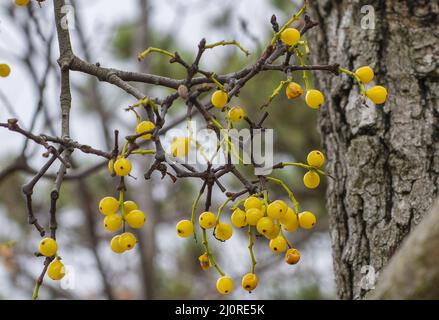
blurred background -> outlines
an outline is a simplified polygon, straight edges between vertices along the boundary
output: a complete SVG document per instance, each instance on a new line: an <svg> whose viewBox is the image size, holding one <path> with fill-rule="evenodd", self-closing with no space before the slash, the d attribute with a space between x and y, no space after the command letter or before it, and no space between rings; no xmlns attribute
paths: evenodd
<svg viewBox="0 0 439 320"><path fill-rule="evenodd" d="M191 239L181 239L174 233L177 220L189 217L192 203L200 187L198 181L180 180L174 184L169 179L161 180L157 172L149 182L142 179L149 162L148 157L137 159L132 174L138 178L128 180L128 197L136 201L148 216L147 225L139 232L140 244L135 250L117 256L112 252L108 243L113 235L104 230L97 204L102 197L116 194L117 181L109 176L101 158L75 152L73 158L78 166L73 172L78 177L63 183L58 212L59 229L57 233L61 256L71 273L71 287L65 290L56 282L46 278L40 293L40 299L210 299L220 298L215 289L216 270L202 271L197 258L204 250ZM253 54L247 57L234 47L221 47L207 52L202 59L202 68L221 74L238 70L254 61L272 37L270 19L273 12L282 23L302 4L289 0L127 0L76 0L72 3L71 32L74 51L80 57L103 66L183 78L184 69L160 55L151 55L140 64L135 56L149 45L177 52L189 61L194 58L199 40L204 37L208 43L236 39ZM0 123L14 116L21 126L35 133L60 134L58 55L54 24L52 1L46 1L40 9L34 1L25 8L16 7L11 0L5 0L0 3L0 63L7 63L13 68L10 77L0 79ZM314 191L305 189L302 182L303 170L289 168L275 173L291 186L303 209L314 211L318 218L317 227L310 231L299 230L289 235L290 242L303 254L300 263L292 267L283 262L283 256L271 254L266 240L258 238L255 246L256 272L260 278L259 287L250 294L238 287L229 298L244 299L326 299L335 297L330 242L324 205L325 181ZM21 187L44 162L43 149L2 128L0 134L3 150L0 154L0 299L30 299L37 275L41 272L43 259L34 256L40 238L35 229L27 224L27 215ZM110 151L113 145L113 130L119 129L122 137L132 133L136 118L123 109L136 101L119 89L88 76L72 72L73 106L71 114L72 139ZM296 101L288 101L283 92L270 107L266 126L275 128L275 161L304 161L309 151L320 148L320 138L316 128L316 112ZM212 248L222 267L238 284L250 266L246 232L234 229L234 237L225 243L211 241ZM234 103L241 105L249 113L256 112L282 79L281 73L264 72L248 83ZM33 197L35 213L41 222L47 225L52 179L46 179L37 184ZM140 85L145 94L162 97L169 93L166 89ZM184 116L186 108L177 106L171 109L167 122ZM215 188L212 209L217 208L225 199L225 195ZM237 180L225 178L221 181L232 191L240 191ZM287 200L283 191L271 185L270 197ZM293 80L301 83L301 73L296 73ZM231 215L227 209L223 217Z"/></svg>

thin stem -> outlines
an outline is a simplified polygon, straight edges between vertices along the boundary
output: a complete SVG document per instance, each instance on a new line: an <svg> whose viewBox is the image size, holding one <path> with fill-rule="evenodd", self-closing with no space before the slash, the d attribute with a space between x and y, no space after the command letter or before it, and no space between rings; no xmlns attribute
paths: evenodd
<svg viewBox="0 0 439 320"><path fill-rule="evenodd" d="M219 129L223 129L222 125L215 119L212 117L210 117L210 119L215 126Z"/></svg>
<svg viewBox="0 0 439 320"><path fill-rule="evenodd" d="M268 190L264 190L263 192L264 202L265 206L268 208L269 199L268 194Z"/></svg>
<svg viewBox="0 0 439 320"><path fill-rule="evenodd" d="M236 46L247 56L251 55L250 54L250 52L246 49L238 42L236 40L228 41L223 41L225 40L221 41L211 44L205 46L206 49L211 49L215 47L220 46L232 45Z"/></svg>
<svg viewBox="0 0 439 320"><path fill-rule="evenodd" d="M301 163L295 162L284 162L283 161L282 166L294 166L301 167L308 170L317 172L318 173L321 175L331 177L328 173L322 170L316 168L312 166Z"/></svg>
<svg viewBox="0 0 439 320"><path fill-rule="evenodd" d="M125 232L126 223L125 219L125 215L124 198L124 192L125 191L121 190L119 192L119 205L121 209L121 213L123 225L123 232Z"/></svg>
<svg viewBox="0 0 439 320"><path fill-rule="evenodd" d="M303 71L303 78L305 83L306 91L308 91L310 90L310 86L309 79L307 73L306 66L306 62L304 56L304 55L299 49L295 49L295 51L296 55L299 60L301 66L304 67L302 73Z"/></svg>
<svg viewBox="0 0 439 320"><path fill-rule="evenodd" d="M125 157L126 152L128 147L130 143L128 140L127 143L126 141L123 147L122 152L121 154L123 158L124 157Z"/></svg>
<svg viewBox="0 0 439 320"><path fill-rule="evenodd" d="M255 267L257 263L257 262L254 255L253 248L254 243L253 232L253 228L250 224L248 233L249 237L249 245L248 247L251 259L251 273L254 273L255 271Z"/></svg>
<svg viewBox="0 0 439 320"><path fill-rule="evenodd" d="M287 238L284 233L281 227L280 229L280 233L281 235L285 240L289 248L292 248L292 246Z"/></svg>
<svg viewBox="0 0 439 320"><path fill-rule="evenodd" d="M245 202L246 198L239 200L235 205L230 208L231 211L232 209L232 211L236 209L244 202Z"/></svg>
<svg viewBox="0 0 439 320"><path fill-rule="evenodd" d="M199 201L201 197L204 192L205 185L203 185L203 186L199 192L192 206L191 219L192 224L195 226L195 212L197 208ZM197 238L195 230L193 234L195 242L197 242Z"/></svg>
<svg viewBox="0 0 439 320"><path fill-rule="evenodd" d="M228 199L222 203L218 210L217 216L216 219L216 223L217 225L220 219L221 214L224 208L227 204L228 203L231 201L233 201L233 199L229 197L230 198L226 198Z"/></svg>
<svg viewBox="0 0 439 320"><path fill-rule="evenodd" d="M169 56L170 57L174 59L176 58L175 54L174 54L170 52L159 48L150 47L138 55L138 60L141 61L149 54L153 52L158 53Z"/></svg>
<svg viewBox="0 0 439 320"><path fill-rule="evenodd" d="M208 256L210 260L218 272L221 276L225 276L225 274L219 266L216 261L211 251L210 250L209 245L207 239L206 231L204 228L200 228L202 229L202 242L205 248L206 253Z"/></svg>
<svg viewBox="0 0 439 320"><path fill-rule="evenodd" d="M364 84L358 76L358 75L353 72L346 69L340 67L339 70L339 71L348 75L352 77L356 80L359 85L361 89L361 92L362 96L366 96L366 90Z"/></svg>
<svg viewBox="0 0 439 320"><path fill-rule="evenodd" d="M41 285L42 284L37 281L34 288L32 296L32 300L37 300L38 298L39 290L41 286Z"/></svg>
<svg viewBox="0 0 439 320"><path fill-rule="evenodd" d="M261 108L267 107L274 99L275 98L279 95L281 91L284 87L284 86L288 84L293 80L290 78L286 79L288 80L284 80L280 82L280 83L273 92L270 96L267 102L263 104Z"/></svg>
<svg viewBox="0 0 439 320"><path fill-rule="evenodd" d="M274 37L273 37L271 42L271 46L274 46L276 42L280 37L283 31L285 31L291 24L299 19L303 13L305 13L307 9L307 0L305 0L304 3L303 7L289 20L287 21L277 33L275 33Z"/></svg>
<svg viewBox="0 0 439 320"><path fill-rule="evenodd" d="M226 91L223 85L216 79L216 75L214 74L212 74L210 78L211 78L212 81L216 84L219 89L225 92L226 92Z"/></svg>
<svg viewBox="0 0 439 320"><path fill-rule="evenodd" d="M130 153L133 154L138 154L143 155L156 154L156 151L154 150L146 150L138 149L140 150L135 150Z"/></svg>
<svg viewBox="0 0 439 320"><path fill-rule="evenodd" d="M297 213L299 210L299 204L295 197L294 196L293 192L290 189L282 180L271 177L266 177L267 180L276 183L285 189L285 190L288 194L291 200L296 211Z"/></svg>

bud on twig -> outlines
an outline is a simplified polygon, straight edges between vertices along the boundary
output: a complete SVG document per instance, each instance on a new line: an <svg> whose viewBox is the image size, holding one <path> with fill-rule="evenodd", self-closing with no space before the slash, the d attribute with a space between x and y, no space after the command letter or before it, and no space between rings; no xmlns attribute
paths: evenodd
<svg viewBox="0 0 439 320"><path fill-rule="evenodd" d="M177 89L179 95L182 99L187 100L189 94L189 90L188 89L185 85L181 84L180 86L179 84L178 91Z"/></svg>

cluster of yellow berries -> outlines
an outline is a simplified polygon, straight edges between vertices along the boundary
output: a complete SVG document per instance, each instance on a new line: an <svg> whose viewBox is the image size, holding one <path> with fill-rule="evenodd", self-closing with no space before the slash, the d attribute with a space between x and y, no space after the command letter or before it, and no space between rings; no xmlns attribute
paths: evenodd
<svg viewBox="0 0 439 320"><path fill-rule="evenodd" d="M222 276L217 280L216 287L218 292L225 295L231 293L234 287L234 283L232 278L228 276ZM256 289L259 281L257 276L253 273L248 273L242 277L241 284L242 288L247 291L251 292ZM300 259L300 254L298 250L293 248L287 250L285 257L285 262L291 265L298 263Z"/></svg>
<svg viewBox="0 0 439 320"><path fill-rule="evenodd" d="M213 229L213 234L216 239L223 242L229 240L233 234L233 227L240 229L247 227L249 231L251 247L253 242L253 228L262 236L269 240L268 246L273 253L285 253L285 263L293 265L299 262L301 256L299 251L291 246L284 232L295 232L299 227L308 230L314 227L316 223L316 216L309 211L298 212L298 204L292 196L293 207L289 207L283 200L269 201L267 192L249 196L232 207L231 224L220 221L220 215L223 207L230 199L221 206L217 214L207 211L200 214L198 218L199 225L205 237L206 230ZM287 165L295 165L308 170L303 179L304 185L312 190L320 184L320 174L326 174L319 169L324 165L325 159L324 155L321 151L315 150L309 153L307 157L307 164L299 163L283 163ZM217 265L211 253L206 245L207 239L203 238L203 243L206 247L206 251L199 258L200 267L206 271L214 265L221 275L216 284L217 291L222 294L230 294L233 290L233 279L222 272ZM191 220L182 220L177 223L176 228L177 235L183 238L196 237L194 224L195 220L193 215ZM253 271L243 276L241 285L244 290L252 291L258 286L258 278L254 273L254 257L251 250Z"/></svg>
<svg viewBox="0 0 439 320"><path fill-rule="evenodd" d="M294 232L299 226L304 229L310 229L315 225L316 221L315 215L308 211L303 212L297 215L293 209L289 207L283 200L275 200L266 206L262 200L255 196L251 196L244 201L244 210L238 207L234 211L231 216L231 221L234 227L238 228L242 228L248 225L252 226L256 226L256 230L262 235L270 240L269 246L272 251L276 253L285 252L287 245L287 240L282 236L281 227L288 232Z"/></svg>
<svg viewBox="0 0 439 320"><path fill-rule="evenodd" d="M223 109L226 105L228 102L228 94L222 88L221 90L217 90L212 94L211 98L211 102L214 107L219 109ZM245 119L246 114L245 110L241 107L235 106L237 107L232 107L228 109L227 116L228 120L234 123L238 123Z"/></svg>
<svg viewBox="0 0 439 320"><path fill-rule="evenodd" d="M126 251L132 250L136 246L137 242L136 236L133 233L124 231L128 225L131 229L139 229L143 227L146 221L146 216L144 212L140 210L138 206L134 201L128 200L124 201L124 191L120 191L119 195L119 199L109 196L102 198L99 203L99 210L104 216L103 225L106 230L110 232L117 232L122 228L122 233L114 236L110 243L111 250L116 253L120 254ZM124 177L129 176L132 170L132 163L126 156L127 143L123 149L121 154L114 159L110 159L108 163L108 171L113 176ZM146 141L153 138L152 132L156 127L154 123L150 121L140 121L139 119L134 132L142 139Z"/></svg>
<svg viewBox="0 0 439 320"><path fill-rule="evenodd" d="M387 90L385 87L378 85L373 86L366 91L366 96L374 103L378 105L384 103L387 99ZM363 84L368 84L373 80L375 75L373 69L368 66L364 66L359 68L355 71L355 74L358 78Z"/></svg>
<svg viewBox="0 0 439 320"><path fill-rule="evenodd" d="M303 182L306 187L310 189L314 189L318 187L320 183L320 176L318 172L316 172L317 169L321 167L324 163L325 159L324 155L321 151L315 150L309 153L307 157L307 162L310 167L310 170L305 174L303 178Z"/></svg>
<svg viewBox="0 0 439 320"><path fill-rule="evenodd" d="M320 91L315 89L311 89L307 91L305 98L305 101L307 105L307 106L313 109L318 109L324 104L325 100L323 93ZM291 100L299 97L303 95L304 94L304 90L302 88L299 83L293 82L289 82L287 86L285 91L287 98Z"/></svg>
<svg viewBox="0 0 439 320"><path fill-rule="evenodd" d="M146 221L146 217L144 212L138 209L137 204L133 201L120 201L113 197L107 196L102 199L99 204L99 210L105 217L103 223L105 229L110 232L116 232L123 228L124 232L121 234L113 237L110 244L112 251L119 254L134 248L137 242L136 237L131 232L125 232L125 224L134 229L138 229L142 228ZM117 213L121 208L121 214Z"/></svg>
<svg viewBox="0 0 439 320"><path fill-rule="evenodd" d="M325 101L323 93L321 91L314 89L310 89L306 92L305 101L308 106L313 109L318 109L323 105ZM297 45L301 38L301 34L297 29L293 28L287 28L281 33L280 38L283 43L289 47L293 47ZM303 95L304 91L301 86L297 83L293 82L289 82L286 89L286 96L290 99L294 99L299 97Z"/></svg>
<svg viewBox="0 0 439 320"><path fill-rule="evenodd" d="M47 273L50 278L54 280L61 280L65 275L65 266L61 261L61 257L57 256L58 246L56 240L52 238L47 237L42 239L39 244L39 253L43 256L51 258L56 256L48 266Z"/></svg>
<svg viewBox="0 0 439 320"><path fill-rule="evenodd" d="M323 93L321 91L314 89L309 89L306 94L305 101L308 106L313 109L318 109L324 104L325 100ZM378 105L385 103L387 96L387 91L385 87L377 85L367 90L365 94L372 102ZM289 47L298 45L300 39L300 32L294 28L286 28L281 34L280 38ZM374 71L368 66L364 66L357 69L355 73L347 72L357 78L363 85L371 82L374 78ZM304 91L298 83L293 82L289 82L286 89L286 96L290 99L294 99L303 95Z"/></svg>
<svg viewBox="0 0 439 320"><path fill-rule="evenodd" d="M216 215L212 212L203 212L199 217L199 221L200 227L206 230L214 228L214 237L220 241L225 241L230 239L233 233L232 227L228 223L218 221ZM192 221L188 220L182 220L176 224L176 232L180 237L185 238L192 236L194 233L194 226Z"/></svg>
<svg viewBox="0 0 439 320"><path fill-rule="evenodd" d="M287 239L283 234L282 229L288 232L294 232L300 227L304 229L312 229L316 223L316 217L311 211L305 211L298 214L282 200L276 200L266 205L263 200L256 196L250 196L244 202L243 209L238 207L233 212L231 216L231 223L236 229L241 229L247 226L251 226L255 227L259 234L263 236L269 240L269 247L272 252L277 253L281 253L285 252L285 261L289 264L296 264L300 259L300 254L298 250L291 247ZM205 230L214 229L214 237L221 241L225 241L231 238L233 233L232 227L227 223L218 221L217 216L212 212L203 212L199 217L198 221L201 228ZM185 238L192 236L194 233L194 224L189 220L181 220L176 226L176 231L179 236ZM216 285L218 292L222 294L228 294L232 292L233 288L233 280L229 277L224 275L219 278ZM242 279L242 288L250 292L255 289L258 283L258 278L254 273L248 273ZM212 265L208 254L204 253L198 259L203 270L209 269Z"/></svg>

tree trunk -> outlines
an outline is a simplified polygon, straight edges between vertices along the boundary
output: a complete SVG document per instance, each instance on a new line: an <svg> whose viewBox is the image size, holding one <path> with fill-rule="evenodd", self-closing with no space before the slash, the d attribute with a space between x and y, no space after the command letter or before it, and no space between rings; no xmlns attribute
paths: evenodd
<svg viewBox="0 0 439 320"><path fill-rule="evenodd" d="M430 212L407 238L396 254L394 255L378 280L377 288L366 296L371 299L439 299L439 202L438 200Z"/></svg>
<svg viewBox="0 0 439 320"><path fill-rule="evenodd" d="M319 125L328 162L327 170L335 176L335 181L328 180L327 202L338 296L342 299L362 299L369 288L364 283L365 271L373 267L376 273L383 268L412 228L417 225L431 206L438 193L439 159L439 67L439 9L438 1L375 1L330 0L326 1L310 1L312 8L310 14L320 25L312 31L311 49L316 63L337 63L352 70L364 65L370 65L376 72L375 83L386 86L390 95L385 106L374 106L369 100L367 108L358 103L359 89L355 82L346 75L336 76L322 73L316 74L318 88L324 91L327 100L319 115ZM366 15L360 11L363 5L371 5L375 12L375 30L363 29L360 24Z"/></svg>

